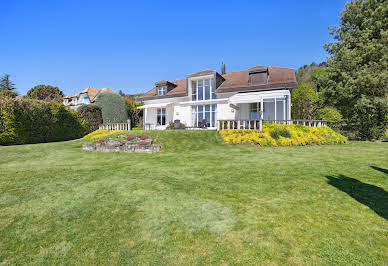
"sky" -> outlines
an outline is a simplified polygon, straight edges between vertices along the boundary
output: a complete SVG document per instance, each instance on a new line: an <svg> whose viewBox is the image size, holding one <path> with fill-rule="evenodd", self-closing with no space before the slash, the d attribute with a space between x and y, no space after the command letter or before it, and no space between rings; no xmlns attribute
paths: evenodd
<svg viewBox="0 0 388 266"><path fill-rule="evenodd" d="M172 81L201 70L208 69L220 71L222 60L226 64L226 72L245 69L257 65L266 65L288 67L296 69L303 65L326 60L327 54L322 45L333 40L327 27L338 24L340 13L344 8L346 0L320 0L228 1L181 1L61 0L35 1L27 0L1 0L0 15L0 75L10 74L19 94L24 94L32 87L41 84L47 84L59 87L67 95L74 94L89 86L100 88L107 87L130 94L145 92L154 87L156 81L164 79Z"/></svg>

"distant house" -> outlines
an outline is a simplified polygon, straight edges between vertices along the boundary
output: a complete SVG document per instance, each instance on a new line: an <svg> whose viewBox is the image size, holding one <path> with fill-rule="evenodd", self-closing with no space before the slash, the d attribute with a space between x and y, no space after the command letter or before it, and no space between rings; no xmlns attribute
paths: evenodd
<svg viewBox="0 0 388 266"><path fill-rule="evenodd" d="M290 68L266 66L259 65L245 70L223 73L219 73L213 70L206 70L190 74L185 78L172 81L163 80L156 82L155 87L143 95L135 99L145 104L139 108L144 109L144 128L149 129L165 129L168 124L175 120L179 120L187 126L195 128L204 125L209 128L217 128L221 121L234 121L245 128L256 127L257 120L291 120L291 89L297 87L297 83L294 70Z"/></svg>
<svg viewBox="0 0 388 266"><path fill-rule="evenodd" d="M80 107L81 105L93 103L96 99L99 93L104 92L115 93L112 89L108 88L97 89L97 88L88 87L82 91L74 95L70 96L65 96L64 99L63 104L70 107L72 109L76 109Z"/></svg>

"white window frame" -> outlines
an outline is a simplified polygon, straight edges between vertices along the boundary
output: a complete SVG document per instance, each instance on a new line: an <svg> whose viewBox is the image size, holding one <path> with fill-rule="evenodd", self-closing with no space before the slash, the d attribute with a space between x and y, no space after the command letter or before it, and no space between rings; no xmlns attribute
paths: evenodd
<svg viewBox="0 0 388 266"><path fill-rule="evenodd" d="M156 122L158 126L165 126L167 122L167 112L166 108L157 108L157 113L156 113L157 115ZM160 119L161 123L159 123L159 110L160 112ZM164 125L163 122L163 113L164 115Z"/></svg>
<svg viewBox="0 0 388 266"><path fill-rule="evenodd" d="M215 88L213 88L214 78L211 78L207 77L209 78L197 79L193 79L191 82L192 89L191 96L191 100L194 101L208 101L217 99L215 92L214 95L214 99L213 96L213 91L215 91ZM202 93L203 99L199 100L198 97L199 93L198 92L198 84L201 80L203 84L202 89ZM205 81L206 81L209 80L209 99L205 99L206 92L205 85ZM195 99L193 99L194 94L196 95ZM194 82L195 86L193 88L193 84Z"/></svg>
<svg viewBox="0 0 388 266"><path fill-rule="evenodd" d="M167 86L159 86L158 89L158 96L162 96L166 95L167 90Z"/></svg>
<svg viewBox="0 0 388 266"><path fill-rule="evenodd" d="M208 128L215 128L217 124L217 104L205 104L203 105L192 105L192 120L194 117L194 120L192 122L193 126L197 127L200 120L199 121L199 116L198 107L201 106L203 108L201 121L206 118L205 113L205 106L208 105L210 106L210 111L208 111L210 114L210 119L209 124L210 122L210 127ZM214 113L214 120L213 122L213 118L212 113ZM214 111L211 109L213 109L212 106L214 106ZM212 125L214 121L214 126L212 126ZM194 116L195 114L195 118Z"/></svg>

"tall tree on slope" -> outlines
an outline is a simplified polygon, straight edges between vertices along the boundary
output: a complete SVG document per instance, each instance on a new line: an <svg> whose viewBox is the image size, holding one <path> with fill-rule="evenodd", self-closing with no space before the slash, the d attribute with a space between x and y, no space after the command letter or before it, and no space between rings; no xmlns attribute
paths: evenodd
<svg viewBox="0 0 388 266"><path fill-rule="evenodd" d="M342 113L347 129L355 132L360 139L376 139L382 137L387 128L388 122L388 0L354 0L346 4L346 8L342 11L339 25L330 28L335 41L324 46L331 56L328 58L327 75L327 81L322 89L323 100L328 104L336 107Z"/></svg>

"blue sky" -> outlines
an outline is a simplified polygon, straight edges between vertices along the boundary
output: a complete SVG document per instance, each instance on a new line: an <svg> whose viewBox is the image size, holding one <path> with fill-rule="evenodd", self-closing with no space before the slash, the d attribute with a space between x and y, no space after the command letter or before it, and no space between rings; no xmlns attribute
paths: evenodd
<svg viewBox="0 0 388 266"><path fill-rule="evenodd" d="M2 0L0 11L0 74L9 73L19 92L24 94L32 87L39 84L48 84L57 86L66 94L73 94L89 86L100 88L109 87L117 91L122 90L127 93L145 92L154 86L155 81L163 79L174 80L204 69L220 70L221 60L225 62L227 71L241 70L259 64L297 68L303 65L325 60L327 55L322 45L330 41L328 26L338 24L340 13L346 2L342 0L270 1L130 1L65 0L36 1Z"/></svg>

